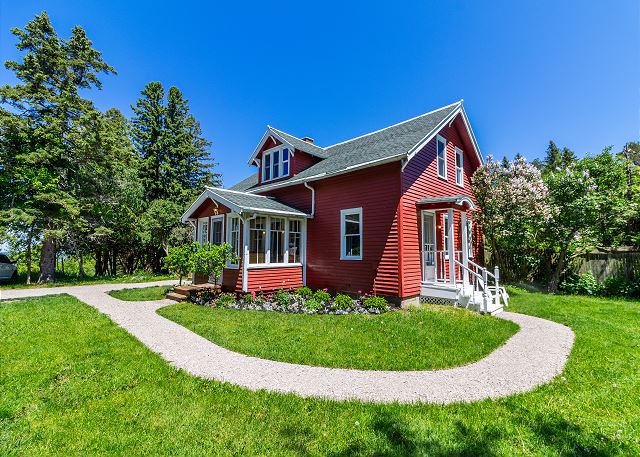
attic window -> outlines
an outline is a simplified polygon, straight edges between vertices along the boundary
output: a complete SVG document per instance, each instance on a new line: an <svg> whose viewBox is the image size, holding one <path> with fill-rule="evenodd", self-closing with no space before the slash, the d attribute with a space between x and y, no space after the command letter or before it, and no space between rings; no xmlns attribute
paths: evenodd
<svg viewBox="0 0 640 457"><path fill-rule="evenodd" d="M283 177L289 176L290 168L290 153L289 149L285 147L286 148L278 148L263 152L263 158L262 181L264 182L274 180Z"/></svg>

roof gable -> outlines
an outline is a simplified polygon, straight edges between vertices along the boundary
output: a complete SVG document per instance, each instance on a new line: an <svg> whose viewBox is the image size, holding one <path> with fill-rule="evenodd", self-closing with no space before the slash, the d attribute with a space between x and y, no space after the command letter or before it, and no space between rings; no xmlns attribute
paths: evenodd
<svg viewBox="0 0 640 457"><path fill-rule="evenodd" d="M251 165L255 163L258 156L263 150L282 144L288 147L293 155L297 149L298 150L303 151L309 154L322 158L326 158L327 154L323 148L276 129L270 126L267 126L267 130L253 152L247 163Z"/></svg>

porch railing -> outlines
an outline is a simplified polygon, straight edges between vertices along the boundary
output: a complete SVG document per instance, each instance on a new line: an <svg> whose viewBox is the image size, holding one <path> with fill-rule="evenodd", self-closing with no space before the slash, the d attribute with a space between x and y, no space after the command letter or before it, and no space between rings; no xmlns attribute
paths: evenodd
<svg viewBox="0 0 640 457"><path fill-rule="evenodd" d="M501 307L501 301L508 306L508 296L504 288L500 287L500 280L499 269L497 265L492 272L469 259L464 260L463 251L454 251L453 259L453 281L451 277L450 260L448 251L438 250L434 251L422 251L423 262L422 267L423 281L431 283L454 284L460 287L464 295L469 296L471 301L476 305L476 293L482 293L481 310L487 312L490 303L494 305L494 309Z"/></svg>

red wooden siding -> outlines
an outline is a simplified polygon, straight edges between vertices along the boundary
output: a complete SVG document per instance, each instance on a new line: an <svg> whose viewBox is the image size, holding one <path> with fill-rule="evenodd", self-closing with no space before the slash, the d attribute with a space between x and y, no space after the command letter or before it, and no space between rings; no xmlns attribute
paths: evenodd
<svg viewBox="0 0 640 457"><path fill-rule="evenodd" d="M293 157L291 159L291 172L294 176L309 167L319 162L321 159L315 156L306 153L302 151L296 150Z"/></svg>
<svg viewBox="0 0 640 457"><path fill-rule="evenodd" d="M282 188L269 190L264 192L260 192L261 194L270 196L275 198L281 202L305 212L308 214L311 212L312 200L312 195L311 190L305 187L301 184L297 185L289 186ZM313 182L309 184L313 187L315 186Z"/></svg>
<svg viewBox="0 0 640 457"><path fill-rule="evenodd" d="M446 126L438 133L447 140L447 180L437 177L436 142L435 138L413 157L402 174L402 193L400 207L402 222L401 275L401 297L410 297L419 295L422 275L421 258L421 211L415 204L421 199L429 196L468 195L475 202L471 187L470 178L479 164L460 114L450 126ZM463 150L464 156L464 168L463 188L455 184L455 146ZM478 260L481 247L481 239L480 228L474 224L474 249L476 253L474 260ZM454 235L456 250L460 250L460 225L459 214L454 213ZM437 249L442 249L442 216L437 217Z"/></svg>
<svg viewBox="0 0 640 457"><path fill-rule="evenodd" d="M333 290L351 292L374 292L381 295L398 296L398 225L397 210L400 197L400 163L396 162L310 183L316 190L316 216L308 222L307 235L307 285L316 288L329 288ZM362 207L362 224L363 260L340 260L340 210Z"/></svg>
<svg viewBox="0 0 640 457"><path fill-rule="evenodd" d="M298 266L296 267L257 268L248 269L248 291L253 291L257 292L261 291L270 292L279 289L299 288L303 285L302 278L302 267Z"/></svg>

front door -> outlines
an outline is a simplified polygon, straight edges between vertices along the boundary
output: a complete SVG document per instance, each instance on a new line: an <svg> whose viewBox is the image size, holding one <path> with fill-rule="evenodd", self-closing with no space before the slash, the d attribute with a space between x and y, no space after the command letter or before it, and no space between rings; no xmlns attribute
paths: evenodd
<svg viewBox="0 0 640 457"><path fill-rule="evenodd" d="M436 246L435 227L435 217L434 213L424 211L422 214L422 248L423 270L423 281L435 282L436 276L436 267L435 250Z"/></svg>
<svg viewBox="0 0 640 457"><path fill-rule="evenodd" d="M224 226L224 215L220 215L216 216L211 216L211 243L217 245L221 245L224 240L224 234L223 230ZM209 282L215 284L219 284L221 279L220 275L217 278L212 275L209 278Z"/></svg>

